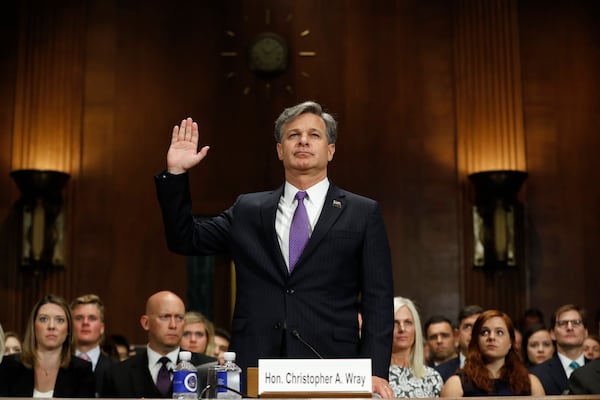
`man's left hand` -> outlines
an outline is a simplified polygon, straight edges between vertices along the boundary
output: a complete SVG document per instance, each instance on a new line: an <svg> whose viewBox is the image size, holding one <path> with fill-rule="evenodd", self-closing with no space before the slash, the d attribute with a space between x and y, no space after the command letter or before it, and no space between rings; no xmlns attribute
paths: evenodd
<svg viewBox="0 0 600 400"><path fill-rule="evenodd" d="M372 376L372 392L377 394L383 398L395 398L393 391L390 386L387 380L377 376Z"/></svg>

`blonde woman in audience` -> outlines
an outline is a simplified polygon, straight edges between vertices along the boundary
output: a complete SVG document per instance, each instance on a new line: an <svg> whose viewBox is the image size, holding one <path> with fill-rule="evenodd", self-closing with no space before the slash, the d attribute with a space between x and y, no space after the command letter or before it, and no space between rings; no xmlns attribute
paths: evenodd
<svg viewBox="0 0 600 400"><path fill-rule="evenodd" d="M584 340L583 345L583 351L585 356L588 360L592 360L600 358L600 339L597 335L591 334Z"/></svg>
<svg viewBox="0 0 600 400"><path fill-rule="evenodd" d="M432 368L425 365L423 335L419 315L412 301L401 297L395 297L394 302L394 324L392 354L389 372L389 382L396 398L424 398L439 397L443 382L439 373Z"/></svg>
<svg viewBox="0 0 600 400"><path fill-rule="evenodd" d="M180 345L182 350L185 350L212 356L214 345L214 328L212 322L199 312L193 311L187 311L184 317L185 322L183 334Z"/></svg>
<svg viewBox="0 0 600 400"><path fill-rule="evenodd" d="M6 356L0 364L0 397L78 397L91 398L95 397L95 388L92 364L72 355L75 349L75 340L73 332L73 323L69 307L65 300L53 295L46 295L34 307L28 320L23 346L22 353Z"/></svg>
<svg viewBox="0 0 600 400"><path fill-rule="evenodd" d="M446 381L441 394L442 397L508 396L526 396L531 395L536 396L545 394L542 386L538 378L528 372L518 351L514 346L515 338L514 326L507 314L497 310L486 310L475 321L472 332L472 338L469 345L464 367Z"/></svg>
<svg viewBox="0 0 600 400"><path fill-rule="evenodd" d="M8 331L5 334L5 355L9 355L19 353L21 353L22 347L21 341L19 337L16 332Z"/></svg>

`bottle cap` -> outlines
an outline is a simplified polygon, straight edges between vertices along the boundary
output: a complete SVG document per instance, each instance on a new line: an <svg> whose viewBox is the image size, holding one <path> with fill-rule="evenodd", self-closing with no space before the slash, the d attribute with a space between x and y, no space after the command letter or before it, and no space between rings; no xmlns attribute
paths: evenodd
<svg viewBox="0 0 600 400"><path fill-rule="evenodd" d="M234 352L224 352L224 360L227 361L235 361L236 357L236 353Z"/></svg>
<svg viewBox="0 0 600 400"><path fill-rule="evenodd" d="M179 355L179 359L182 361L190 361L191 359L191 352L187 351L180 351Z"/></svg>

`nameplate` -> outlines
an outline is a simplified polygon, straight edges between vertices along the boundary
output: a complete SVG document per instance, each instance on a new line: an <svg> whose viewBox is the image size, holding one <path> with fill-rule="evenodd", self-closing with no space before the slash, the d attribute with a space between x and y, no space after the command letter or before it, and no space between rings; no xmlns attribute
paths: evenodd
<svg viewBox="0 0 600 400"><path fill-rule="evenodd" d="M258 359L258 391L259 395L266 392L371 392L372 388L371 378L372 368L370 359Z"/></svg>

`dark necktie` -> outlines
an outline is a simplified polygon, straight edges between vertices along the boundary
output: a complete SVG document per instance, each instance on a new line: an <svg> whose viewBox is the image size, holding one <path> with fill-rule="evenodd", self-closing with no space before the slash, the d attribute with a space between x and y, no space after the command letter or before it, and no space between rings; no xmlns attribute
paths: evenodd
<svg viewBox="0 0 600 400"><path fill-rule="evenodd" d="M160 393L165 397L169 392L171 385L170 373L167 366L170 360L166 357L160 357L159 361L162 365L158 373L157 379L156 386Z"/></svg>
<svg viewBox="0 0 600 400"><path fill-rule="evenodd" d="M299 201L291 223L289 239L289 265L290 273L292 272L309 238L309 225L307 212L303 201L306 195L306 191L298 191L294 197Z"/></svg>

